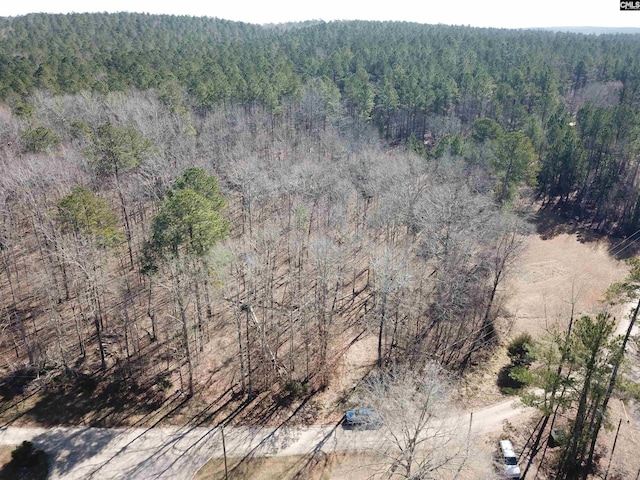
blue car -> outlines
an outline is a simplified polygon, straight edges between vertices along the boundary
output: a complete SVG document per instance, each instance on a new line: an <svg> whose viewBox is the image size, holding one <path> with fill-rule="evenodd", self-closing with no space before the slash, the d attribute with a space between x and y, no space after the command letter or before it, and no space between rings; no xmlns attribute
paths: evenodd
<svg viewBox="0 0 640 480"><path fill-rule="evenodd" d="M350 410L345 413L344 422L345 428L348 428L374 430L380 429L383 423L382 416L376 410L369 408L357 408L359 409Z"/></svg>

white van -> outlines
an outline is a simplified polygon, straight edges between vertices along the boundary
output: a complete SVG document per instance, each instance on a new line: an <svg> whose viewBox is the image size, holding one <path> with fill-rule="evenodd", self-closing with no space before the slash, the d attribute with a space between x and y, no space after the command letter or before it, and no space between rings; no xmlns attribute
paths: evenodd
<svg viewBox="0 0 640 480"><path fill-rule="evenodd" d="M503 458L504 473L507 478L514 478L519 479L521 476L521 472L519 467L517 458L514 451L511 441L507 440L502 440L499 442Z"/></svg>

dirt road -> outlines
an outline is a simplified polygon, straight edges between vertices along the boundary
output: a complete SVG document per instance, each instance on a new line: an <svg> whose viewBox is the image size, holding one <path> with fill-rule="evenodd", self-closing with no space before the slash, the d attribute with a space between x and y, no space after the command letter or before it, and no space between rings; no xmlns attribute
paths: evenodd
<svg viewBox="0 0 640 480"><path fill-rule="evenodd" d="M35 428L5 427L0 430L0 445L16 445L25 440L30 440L38 447L50 452L53 456L51 479L79 480L83 479L190 479L211 457L223 457L221 428L193 428L185 427L142 429L59 428ZM379 432L345 430L339 425L323 426L269 428L225 427L224 432L227 455L235 457L250 455L300 455L319 450L325 451L364 450L375 448L382 438ZM474 412L472 419L472 431L477 434L483 434L500 428L504 420L512 419L524 413L524 407L516 400L508 400ZM472 414L468 412L457 419L461 424L468 425Z"/></svg>

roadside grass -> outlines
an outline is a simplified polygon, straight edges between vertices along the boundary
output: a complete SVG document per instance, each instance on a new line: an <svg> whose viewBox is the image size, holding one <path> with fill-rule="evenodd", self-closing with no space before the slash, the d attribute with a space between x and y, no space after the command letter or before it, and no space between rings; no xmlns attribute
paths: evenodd
<svg viewBox="0 0 640 480"><path fill-rule="evenodd" d="M292 456L281 456L246 458L227 458L228 473L228 480L331 480L336 479L363 480L371 478L379 469L380 459L372 454L349 452L328 453L320 452L315 454ZM225 480L224 460L220 458L213 458L195 475L194 480Z"/></svg>

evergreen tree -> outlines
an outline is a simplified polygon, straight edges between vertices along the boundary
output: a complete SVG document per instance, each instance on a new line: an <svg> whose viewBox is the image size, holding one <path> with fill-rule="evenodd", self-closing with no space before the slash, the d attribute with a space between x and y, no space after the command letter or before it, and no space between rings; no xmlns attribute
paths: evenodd
<svg viewBox="0 0 640 480"><path fill-rule="evenodd" d="M117 218L105 200L98 197L90 190L80 186L76 186L69 195L62 198L58 203L58 210L57 219L61 229L65 233L72 233L77 236L90 238L93 243L102 248L108 248L116 246L122 243L124 239L123 233L118 226Z"/></svg>
<svg viewBox="0 0 640 480"><path fill-rule="evenodd" d="M182 328L182 342L185 349L188 367L188 388L191 396L194 392L194 380L195 360L192 345L192 337L188 309L190 295L195 294L198 317L197 330L201 332L203 320L201 314L202 309L199 282L203 281L206 289L210 261L209 254L216 245L227 237L230 225L222 216L220 211L225 205L224 199L220 196L216 179L197 168L189 168L173 184L152 223L151 236L144 249L143 263L143 274L166 277L165 285L172 295L179 311Z"/></svg>
<svg viewBox="0 0 640 480"><path fill-rule="evenodd" d="M150 151L152 144L151 140L146 138L137 130L133 127L129 126L120 127L107 122L100 125L95 133L90 151L97 173L104 176L113 175L117 177L138 166Z"/></svg>
<svg viewBox="0 0 640 480"><path fill-rule="evenodd" d="M493 143L495 156L491 165L499 181L496 187L496 199L502 203L511 200L517 188L523 184L536 185L536 176L539 168L538 159L530 139L521 132L515 131L507 133L500 137Z"/></svg>

